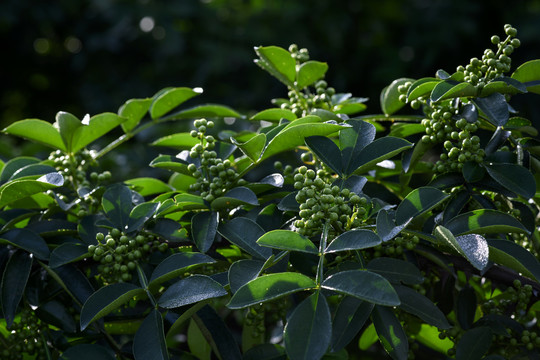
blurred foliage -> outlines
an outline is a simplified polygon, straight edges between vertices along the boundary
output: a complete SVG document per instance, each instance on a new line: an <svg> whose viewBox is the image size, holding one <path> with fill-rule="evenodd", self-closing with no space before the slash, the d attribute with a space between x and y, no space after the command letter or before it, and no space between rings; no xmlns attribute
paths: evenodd
<svg viewBox="0 0 540 360"><path fill-rule="evenodd" d="M539 57L540 39L536 36L540 17L540 0L509 3L505 1L425 0L330 1L258 0L151 1L147 0L59 0L55 2L4 0L0 3L0 38L3 44L0 98L0 123L2 127L22 118L37 117L52 121L57 110L62 109L81 116L118 108L126 98L150 96L164 86L201 86L205 89L204 102L225 103L243 112L268 106L266 98L284 96L277 81L270 79L251 62L253 46L273 44L285 47L292 43L309 48L313 56L333 64L328 80L339 91L346 89L358 96L370 96L370 112L378 112L378 93L391 80L406 74L413 77L434 73L439 65L452 72L457 65L469 61L461 55L463 50L485 48L485 41L506 22L518 27L524 47L514 54L515 64ZM539 109L520 104L534 122L540 121Z"/></svg>

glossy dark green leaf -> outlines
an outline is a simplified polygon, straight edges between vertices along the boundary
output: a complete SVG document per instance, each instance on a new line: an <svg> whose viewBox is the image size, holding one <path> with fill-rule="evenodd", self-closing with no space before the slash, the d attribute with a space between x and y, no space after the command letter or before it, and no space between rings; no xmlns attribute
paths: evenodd
<svg viewBox="0 0 540 360"><path fill-rule="evenodd" d="M270 108L272 109L267 109L259 112L250 118L250 120L255 121L262 121L260 120L278 123L281 119L285 119L291 121L297 118L295 114L291 111L287 109L275 108Z"/></svg>
<svg viewBox="0 0 540 360"><path fill-rule="evenodd" d="M55 168L51 166L42 164L29 164L19 169L13 174L9 180L13 180L25 178L32 178L36 179L43 175L56 172Z"/></svg>
<svg viewBox="0 0 540 360"><path fill-rule="evenodd" d="M324 253L331 253L340 251L351 250L359 250L373 247L381 243L381 238L377 234L372 231L363 229L354 229L346 232L340 235L331 242L326 249Z"/></svg>
<svg viewBox="0 0 540 360"><path fill-rule="evenodd" d="M450 230L442 226L437 226L434 231L434 234L438 240L445 245L448 246L464 257L476 268L483 271L488 264L489 256L489 248L487 242L483 236L476 234L468 234L455 237Z"/></svg>
<svg viewBox="0 0 540 360"><path fill-rule="evenodd" d="M475 123L478 119L478 111L475 105L471 103L469 103L464 105L459 115L467 120L468 123Z"/></svg>
<svg viewBox="0 0 540 360"><path fill-rule="evenodd" d="M263 268L264 262L257 260L242 259L234 262L229 268L228 276L230 288L233 295L239 288L257 277Z"/></svg>
<svg viewBox="0 0 540 360"><path fill-rule="evenodd" d="M498 93L494 93L484 98L475 98L473 101L482 112L486 115L489 122L496 126L504 126L507 122L509 118L509 113L508 104L505 99L504 95Z"/></svg>
<svg viewBox="0 0 540 360"><path fill-rule="evenodd" d="M82 304L94 293L94 289L86 276L72 264L67 264L53 270L48 267L45 268L49 274L65 291Z"/></svg>
<svg viewBox="0 0 540 360"><path fill-rule="evenodd" d="M437 84L441 82L441 80L436 78L430 77L422 78L417 80L413 82L408 91L407 96L407 101L410 102L420 97L430 94L433 89Z"/></svg>
<svg viewBox="0 0 540 360"><path fill-rule="evenodd" d="M540 94L540 84L537 83L540 79L540 59L528 61L519 66L514 72L511 77L514 79L519 81L525 85L528 91L533 93Z"/></svg>
<svg viewBox="0 0 540 360"><path fill-rule="evenodd" d="M121 124L123 132L128 133L136 127L144 117L148 111L152 102L152 98L147 98L143 99L131 99L127 101L120 107L118 111L118 115L122 117L128 119Z"/></svg>
<svg viewBox="0 0 540 360"><path fill-rule="evenodd" d="M194 89L183 87L178 88L173 88L165 89L157 94L154 98L149 110L151 115L152 119L156 119L166 114L184 102L202 93L202 89Z"/></svg>
<svg viewBox="0 0 540 360"><path fill-rule="evenodd" d="M77 326L73 317L69 312L66 306L55 300L52 300L42 304L35 310L36 315L43 321L55 326L66 332L71 333L75 333L77 330Z"/></svg>
<svg viewBox="0 0 540 360"><path fill-rule="evenodd" d="M424 133L426 128L422 124L416 123L395 123L391 125L391 129L388 135L389 136L404 138L421 133Z"/></svg>
<svg viewBox="0 0 540 360"><path fill-rule="evenodd" d="M465 163L464 162L462 170L463 176L466 181L470 183L479 181L484 177L485 173L485 168L483 167L479 164L473 161L469 161Z"/></svg>
<svg viewBox="0 0 540 360"><path fill-rule="evenodd" d="M275 46L269 46L265 47L255 47L255 51L260 59L255 60L256 63L277 79L286 85L292 87L296 77L296 62L288 51L282 48Z"/></svg>
<svg viewBox="0 0 540 360"><path fill-rule="evenodd" d="M302 89L315 83L319 79L323 78L328 69L327 63L316 61L310 60L303 63L297 67L296 84L299 89Z"/></svg>
<svg viewBox="0 0 540 360"><path fill-rule="evenodd" d="M81 309L80 318L80 322L81 330L83 330L91 323L107 315L111 312L137 296L145 294L145 290L130 283L115 283L101 288L92 294L86 301Z"/></svg>
<svg viewBox="0 0 540 360"><path fill-rule="evenodd" d="M454 195L452 197L448 202L445 207L443 215L443 226L451 219L457 216L461 211L470 199L470 195L467 190L463 190L458 192Z"/></svg>
<svg viewBox="0 0 540 360"><path fill-rule="evenodd" d="M401 302L399 307L403 310L408 312L418 317L427 323L442 329L449 329L451 326L442 311L430 300L416 291L408 287L399 285L394 287L398 295Z"/></svg>
<svg viewBox="0 0 540 360"><path fill-rule="evenodd" d="M58 129L56 128L49 122L37 119L26 119L24 120L16 121L2 131L8 134L18 136L53 148L61 150L65 152L66 148Z"/></svg>
<svg viewBox="0 0 540 360"><path fill-rule="evenodd" d="M182 193L175 196L174 200L177 205L178 210L200 210L208 208L206 204L202 198L198 195L194 195L185 193Z"/></svg>
<svg viewBox="0 0 540 360"><path fill-rule="evenodd" d="M159 121L164 121L185 119L204 118L202 117L220 118L227 117L238 118L243 117L233 109L229 107L217 104L203 104L205 105L200 105L176 112L164 117Z"/></svg>
<svg viewBox="0 0 540 360"><path fill-rule="evenodd" d="M286 355L285 350L281 345L267 343L265 344L258 345L246 351L242 359L245 360L286 360Z"/></svg>
<svg viewBox="0 0 540 360"><path fill-rule="evenodd" d="M162 316L157 309L153 309L146 317L135 335L133 341L133 355L136 360L168 360L169 357L165 340L164 328Z"/></svg>
<svg viewBox="0 0 540 360"><path fill-rule="evenodd" d="M288 357L292 360L320 360L326 352L331 340L331 320L329 308L324 295L317 291L298 305L292 313L284 329L284 341L285 347Z"/></svg>
<svg viewBox="0 0 540 360"><path fill-rule="evenodd" d="M213 210L231 209L241 205L259 205L258 199L256 195L253 191L248 188L243 186L239 186L232 189L223 195L212 201L211 206Z"/></svg>
<svg viewBox="0 0 540 360"><path fill-rule="evenodd" d="M45 192L63 185L64 179L60 173L55 172L46 174L35 180L29 179L20 179L8 182L0 187L0 208L1 208L14 202L36 194Z"/></svg>
<svg viewBox="0 0 540 360"><path fill-rule="evenodd" d="M459 291L457 298L456 305L457 320L462 329L467 330L471 328L473 324L477 307L478 300L477 302L476 294L474 289L470 287L465 287Z"/></svg>
<svg viewBox="0 0 540 360"><path fill-rule="evenodd" d="M410 220L400 225L396 225L394 221L394 216L387 211L383 209L378 212L376 220L376 225L377 233L383 242L389 241L395 237L409 224Z"/></svg>
<svg viewBox="0 0 540 360"><path fill-rule="evenodd" d="M5 163L0 173L0 183L5 182L13 178L15 173L26 167L30 165L35 165L39 164L40 160L38 158L26 156L22 156L11 159Z"/></svg>
<svg viewBox="0 0 540 360"><path fill-rule="evenodd" d="M442 100L459 97L467 97L476 96L477 90L475 86L467 82L458 82L450 80L445 80L445 81L438 83L433 89L430 97L432 102L442 101Z"/></svg>
<svg viewBox="0 0 540 360"><path fill-rule="evenodd" d="M19 303L23 295L30 273L32 265L32 255L20 250L11 255L3 271L0 289L1 291L1 301L3 316L4 317L8 328L12 325L16 314Z"/></svg>
<svg viewBox="0 0 540 360"><path fill-rule="evenodd" d="M374 259L368 263L367 268L369 270L377 273L383 276L391 282L402 282L411 285L417 285L423 283L424 277L418 268L410 262L399 259L384 257L380 257Z"/></svg>
<svg viewBox="0 0 540 360"><path fill-rule="evenodd" d="M156 266L151 276L149 285L152 286L159 284L177 277L185 272L186 268L193 265L202 264L207 264L215 262L215 260L205 254L190 252L180 252L169 256Z"/></svg>
<svg viewBox="0 0 540 360"><path fill-rule="evenodd" d="M343 171L342 166L342 159L340 150L336 144L329 138L325 136L313 136L305 138L305 143L314 154L325 164L341 176Z"/></svg>
<svg viewBox="0 0 540 360"><path fill-rule="evenodd" d="M479 209L459 215L447 222L445 227L450 230L453 234L458 235L473 233L507 233L512 232L527 233L526 228L514 217L506 213L495 210L483 209Z"/></svg>
<svg viewBox="0 0 540 360"><path fill-rule="evenodd" d="M31 253L41 260L48 260L50 253L47 244L43 238L34 232L30 230L22 228L24 229L13 229L1 235L0 242L6 242L14 246L22 249L27 251Z"/></svg>
<svg viewBox="0 0 540 360"><path fill-rule="evenodd" d="M413 82L415 79L405 78L401 78L395 80L389 85L383 89L380 95L380 103L383 113L387 116L391 115L401 109L405 104L398 99L401 94L398 90L399 86L404 84L407 82Z"/></svg>
<svg viewBox="0 0 540 360"><path fill-rule="evenodd" d="M251 219L243 217L237 217L225 223L219 225L218 232L225 238L253 256L259 259L265 260L272 255L272 250L267 247L262 247L256 241L265 234L264 229Z"/></svg>
<svg viewBox="0 0 540 360"><path fill-rule="evenodd" d="M281 250L296 251L317 254L320 252L310 239L307 238L294 231L286 230L274 230L264 234L257 240L257 244L267 247Z"/></svg>
<svg viewBox="0 0 540 360"><path fill-rule="evenodd" d="M301 209L299 209L299 205L295 198L298 192L293 192L288 194L280 201L278 205L278 209L282 211L293 211L297 212Z"/></svg>
<svg viewBox="0 0 540 360"><path fill-rule="evenodd" d="M232 138L232 142L247 156L255 163L259 160L263 151L267 141L265 133L259 133L251 138L247 141L243 143L239 142Z"/></svg>
<svg viewBox="0 0 540 360"><path fill-rule="evenodd" d="M152 202L148 202L139 204L132 209L129 215L129 218L127 226L126 231L130 232L138 230L144 225L144 223L152 217L158 208L160 204Z"/></svg>
<svg viewBox="0 0 540 360"><path fill-rule="evenodd" d="M169 309L191 304L208 299L224 296L228 293L220 284L211 278L205 275L192 275L177 282L168 287L159 299L158 303L161 307Z"/></svg>
<svg viewBox="0 0 540 360"><path fill-rule="evenodd" d="M129 221L129 216L133 206L132 203L132 194L130 189L123 184L115 184L107 188L102 198L102 205L106 215L112 221L114 225L123 230L124 230Z"/></svg>
<svg viewBox="0 0 540 360"><path fill-rule="evenodd" d="M487 83L482 89L480 96L483 97L490 95L495 92L499 93L504 94L514 95L527 92L527 87L522 83L512 78L506 77L499 77Z"/></svg>
<svg viewBox="0 0 540 360"><path fill-rule="evenodd" d="M371 314L371 317L380 341L387 353L395 360L404 360L408 359L408 353L409 347L407 337L399 321L390 308L376 305Z"/></svg>
<svg viewBox="0 0 540 360"><path fill-rule="evenodd" d="M488 163L484 165L487 171L492 178L507 189L528 199L533 197L536 192L536 182L534 177L528 169L522 166L514 164L508 164Z"/></svg>
<svg viewBox="0 0 540 360"><path fill-rule="evenodd" d="M355 298L356 297L347 296L340 302L333 320L332 329L332 351L336 352L342 349L346 346L353 340L364 325L372 311L374 306L372 303Z"/></svg>
<svg viewBox="0 0 540 360"><path fill-rule="evenodd" d="M364 270L347 270L331 275L322 282L321 286L326 289L333 290L340 293L356 297L363 300L376 304L391 306L396 306L400 304L399 298L392 285L382 276L376 273Z"/></svg>
<svg viewBox="0 0 540 360"><path fill-rule="evenodd" d="M430 210L445 200L449 196L435 187L425 187L417 188L410 192L399 205L396 211L395 217L397 225L403 224L411 219L416 217Z"/></svg>
<svg viewBox="0 0 540 360"><path fill-rule="evenodd" d="M353 163L348 167L356 174L361 174L366 172L376 165L378 163L384 160L389 159L414 145L404 139L387 136L377 139L365 147L358 155Z"/></svg>
<svg viewBox="0 0 540 360"><path fill-rule="evenodd" d="M62 244L57 247L51 252L49 262L49 266L53 269L65 264L81 260L88 256L88 245L79 243L68 242Z"/></svg>
<svg viewBox="0 0 540 360"><path fill-rule="evenodd" d="M514 270L538 281L540 281L540 264L534 255L518 244L512 241L497 239L489 239L487 240L489 247L490 260L498 264L500 264Z"/></svg>
<svg viewBox="0 0 540 360"><path fill-rule="evenodd" d="M475 360L482 359L484 354L488 351L492 343L493 334L489 327L481 326L469 330L464 333L458 343L456 349L456 359L465 360Z"/></svg>
<svg viewBox="0 0 540 360"><path fill-rule="evenodd" d="M376 131L375 126L362 120L356 120L348 120L347 123L352 126L345 128L339 132L339 144L342 154L342 164L343 172L347 175L353 172L361 164L357 162L357 158L362 150L375 139Z"/></svg>
<svg viewBox="0 0 540 360"><path fill-rule="evenodd" d="M218 212L199 212L193 217L191 222L192 226L193 239L198 249L204 254L212 245L217 231L218 219Z"/></svg>
<svg viewBox="0 0 540 360"><path fill-rule="evenodd" d="M300 291L316 287L317 284L310 278L299 273L289 272L287 273L275 273L262 276L255 279L247 283L238 289L231 299L227 306L232 309L238 309L242 308L277 298Z"/></svg>
<svg viewBox="0 0 540 360"><path fill-rule="evenodd" d="M94 360L98 359L103 360L115 360L116 358L113 353L113 352L103 346L96 344L78 344L68 348L68 349L62 353L61 360Z"/></svg>

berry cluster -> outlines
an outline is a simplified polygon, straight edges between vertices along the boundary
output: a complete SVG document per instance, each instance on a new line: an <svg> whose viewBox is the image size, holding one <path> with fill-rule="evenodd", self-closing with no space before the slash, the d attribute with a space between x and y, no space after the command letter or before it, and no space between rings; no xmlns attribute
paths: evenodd
<svg viewBox="0 0 540 360"><path fill-rule="evenodd" d="M295 189L299 190L295 198L300 205L299 220L295 221L294 225L298 228L298 232L309 237L321 232L324 223L328 221L335 231L338 233L360 226L364 217L367 212L369 204L367 198L361 196L347 189L342 189L338 186L333 186L326 181L319 175L323 175L302 165L294 176L294 185Z"/></svg>
<svg viewBox="0 0 540 360"><path fill-rule="evenodd" d="M21 312L20 322L14 322L11 327L12 332L7 339L9 346L0 352L1 358L7 360L19 360L30 356L37 360L47 359L46 352L41 338L41 334L44 330L35 314L29 308L24 308Z"/></svg>
<svg viewBox="0 0 540 360"><path fill-rule="evenodd" d="M100 233L96 234L97 245L89 245L88 248L89 253L95 261L100 262L98 269L99 273L106 283L125 282L132 280L132 273L136 266L136 262L151 252L158 250L164 253L168 248L167 243L158 241L151 235L145 235L141 234L131 237L113 227L107 235Z"/></svg>
<svg viewBox="0 0 540 360"><path fill-rule="evenodd" d="M401 233L401 235L397 237L390 241L377 245L374 249L373 257L375 258L383 256L390 257L395 257L399 258L402 257L405 251L410 251L415 249L420 240L417 235L412 235Z"/></svg>
<svg viewBox="0 0 540 360"><path fill-rule="evenodd" d="M275 300L262 303L249 307L245 320L245 324L253 328L252 337L255 338L265 334L266 328L265 322L269 324L274 324L286 317L288 308L290 307L290 302L286 296Z"/></svg>
<svg viewBox="0 0 540 360"><path fill-rule="evenodd" d="M227 159L224 160L218 157L216 151L214 151L216 139L210 135L206 135L207 128L214 128L214 122L204 119L194 120L194 126L198 129L191 131L190 135L200 140L199 144L193 146L189 154L192 159L200 159L200 167L193 163L188 166L188 170L197 181L189 187L191 191L199 191L202 198L206 201L211 202L216 198L222 195L230 189L236 186L245 184L244 180L238 178L238 174L232 165L231 161Z"/></svg>

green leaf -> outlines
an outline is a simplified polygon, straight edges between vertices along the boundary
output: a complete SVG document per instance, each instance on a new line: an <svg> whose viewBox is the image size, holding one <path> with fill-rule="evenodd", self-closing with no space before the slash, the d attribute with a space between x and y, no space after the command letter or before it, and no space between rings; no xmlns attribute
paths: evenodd
<svg viewBox="0 0 540 360"><path fill-rule="evenodd" d="M191 318L188 325L187 334L187 341L190 352L199 360L211 360L212 347L205 338L204 334L201 331L195 320Z"/></svg>
<svg viewBox="0 0 540 360"><path fill-rule="evenodd" d="M529 92L540 94L540 84L537 82L540 81L540 58L535 60L527 61L518 67L514 72L511 77L516 80L524 84Z"/></svg>
<svg viewBox="0 0 540 360"><path fill-rule="evenodd" d="M133 342L133 353L135 360L168 360L169 358L165 341L164 329L162 316L157 309L153 309L146 317L134 337Z"/></svg>
<svg viewBox="0 0 540 360"><path fill-rule="evenodd" d="M56 125L58 129L66 148L67 152L71 153L72 152L74 140L73 139L75 133L78 128L82 126L81 121L77 117L67 112L63 112L61 111L56 114Z"/></svg>
<svg viewBox="0 0 540 360"><path fill-rule="evenodd" d="M146 196L159 194L171 191L171 187L160 180L155 178L149 177L140 177L138 178L129 179L123 182L128 185L133 186L135 191L136 191L142 196Z"/></svg>
<svg viewBox="0 0 540 360"><path fill-rule="evenodd" d="M386 116L389 116L401 109L405 104L399 100L400 92L399 94L398 87L408 82L413 82L415 79L405 78L401 78L395 80L388 86L383 89L380 96L380 100L381 108L383 112Z"/></svg>
<svg viewBox="0 0 540 360"><path fill-rule="evenodd" d="M173 148L179 150L189 150L194 146L200 143L200 139L192 137L189 133L176 133L162 137L156 140L149 145L154 146L163 146Z"/></svg>
<svg viewBox="0 0 540 360"><path fill-rule="evenodd" d="M66 148L58 129L56 128L49 122L37 119L26 119L24 120L16 121L3 130L3 132L30 140L65 152Z"/></svg>
<svg viewBox="0 0 540 360"><path fill-rule="evenodd" d="M331 253L340 251L351 250L359 250L373 247L380 244L381 240L379 236L372 231L363 229L353 229L342 234L335 238L326 249L324 253Z"/></svg>
<svg viewBox="0 0 540 360"><path fill-rule="evenodd" d="M17 172L26 167L30 165L36 165L41 161L37 158L33 157L22 156L11 159L5 163L0 174L0 183L6 182L14 176Z"/></svg>
<svg viewBox="0 0 540 360"><path fill-rule="evenodd" d="M312 116L308 118L310 122L302 122L301 119L296 120L280 131L275 137L270 140L259 161L260 162L276 154L284 151L293 149L297 146L303 145L306 137L318 135L323 136L328 136L337 132L343 128L343 126L330 123L320 123L320 118Z"/></svg>
<svg viewBox="0 0 540 360"><path fill-rule="evenodd" d="M177 157L169 155L160 155L151 161L150 166L169 170L191 176L191 172L187 169L188 165L185 161L182 160Z"/></svg>
<svg viewBox="0 0 540 360"><path fill-rule="evenodd" d="M193 240L198 249L203 253L209 250L213 243L217 231L218 219L218 212L199 212L191 219Z"/></svg>
<svg viewBox="0 0 540 360"><path fill-rule="evenodd" d="M310 239L307 238L294 231L286 230L273 230L262 235L257 241L258 244L262 246L273 248L281 250L296 251L314 254L318 254L320 252Z"/></svg>
<svg viewBox="0 0 540 360"><path fill-rule="evenodd" d="M0 208L1 208L14 202L39 193L45 192L63 185L64 179L61 174L55 172L46 174L35 180L27 179L14 180L5 184L0 187Z"/></svg>
<svg viewBox="0 0 540 360"><path fill-rule="evenodd" d="M411 262L398 259L383 257L373 259L368 264L366 268L383 276L391 282L402 282L411 285L418 285L424 283L424 277L418 268L413 264Z"/></svg>
<svg viewBox="0 0 540 360"><path fill-rule="evenodd" d="M296 77L296 62L288 51L282 48L275 46L269 46L265 47L255 47L255 51L260 58L254 61L261 67L284 84L288 86L292 87Z"/></svg>
<svg viewBox="0 0 540 360"><path fill-rule="evenodd" d="M239 142L233 138L231 138L233 144L237 146L242 152L252 160L252 162L257 163L266 145L266 135L263 133L261 133L256 135L251 138L246 142L242 143Z"/></svg>
<svg viewBox="0 0 540 360"><path fill-rule="evenodd" d="M227 291L216 281L209 277L204 275L192 275L177 282L168 287L159 299L158 304L162 307L167 309L176 308L208 299L219 297L227 295Z"/></svg>
<svg viewBox="0 0 540 360"><path fill-rule="evenodd" d="M93 293L86 301L83 306L80 313L80 321L81 331L87 328L89 324L107 315L114 310L131 300L136 296L145 295L145 290L130 283L115 283L102 288Z"/></svg>
<svg viewBox="0 0 540 360"><path fill-rule="evenodd" d="M77 326L73 317L69 312L66 306L55 300L52 300L41 304L35 311L38 318L47 323L57 327L64 331L69 333L73 333L77 332Z"/></svg>
<svg viewBox="0 0 540 360"><path fill-rule="evenodd" d="M184 119L203 118L223 118L225 117L240 118L243 116L231 108L226 106L215 104L204 104L176 112L172 114L161 119L163 121Z"/></svg>
<svg viewBox="0 0 540 360"><path fill-rule="evenodd" d="M169 256L157 265L152 274L148 285L151 287L175 278L183 274L188 267L193 265L214 263L215 260L204 254L192 252L181 252Z"/></svg>
<svg viewBox="0 0 540 360"><path fill-rule="evenodd" d="M409 103L418 98L430 94L437 84L438 84L442 81L436 78L430 77L426 77L428 78L423 78L419 79L412 83L408 91L407 96L407 101Z"/></svg>
<svg viewBox="0 0 540 360"><path fill-rule="evenodd" d="M380 162L384 160L388 159L413 146L414 145L404 139L387 136L386 137L380 138L367 145L358 155L355 161L349 167L350 170L356 174L361 174L366 172Z"/></svg>
<svg viewBox="0 0 540 360"><path fill-rule="evenodd" d="M331 320L329 308L324 296L318 291L309 297L301 302L293 311L284 329L284 345L289 358L292 360L320 360L326 352L331 340Z"/></svg>
<svg viewBox="0 0 540 360"><path fill-rule="evenodd" d="M398 225L406 223L409 219L414 218L430 210L445 200L449 196L435 187L425 187L417 188L410 192L399 205L396 211L395 218Z"/></svg>
<svg viewBox="0 0 540 360"><path fill-rule="evenodd" d="M348 296L343 298L338 307L333 321L332 334L332 351L336 352L342 349L346 346L353 340L364 325L372 311L374 306L372 303L355 298L355 297Z"/></svg>
<svg viewBox="0 0 540 360"><path fill-rule="evenodd" d="M480 326L467 331L463 334L456 348L456 358L462 360L473 360L482 359L484 354L488 351L492 343L493 334L490 328L485 326Z"/></svg>
<svg viewBox="0 0 540 360"><path fill-rule="evenodd" d="M314 154L325 164L333 170L340 176L342 175L342 159L340 150L336 144L332 140L325 136L313 136L305 138L305 143Z"/></svg>
<svg viewBox="0 0 540 360"><path fill-rule="evenodd" d="M399 321L391 309L380 306L375 306L371 316L373 322L380 341L384 348L394 360L404 360L408 359L408 351L409 349L407 337Z"/></svg>
<svg viewBox="0 0 540 360"><path fill-rule="evenodd" d="M6 242L14 246L27 251L33 254L37 258L41 260L45 260L49 259L50 252L46 242L43 238L34 232L30 230L22 228L24 229L13 229L1 235L0 242Z"/></svg>
<svg viewBox="0 0 540 360"><path fill-rule="evenodd" d="M143 99L131 99L127 101L120 107L118 111L118 115L123 118L127 119L126 121L122 122L121 126L124 132L128 133L136 127L144 117L148 111L152 102L152 98L147 98Z"/></svg>
<svg viewBox="0 0 540 360"><path fill-rule="evenodd" d="M424 323L420 325L420 331L416 334L416 338L419 342L428 347L443 354L447 354L447 351L455 345L449 338L440 339L439 337L440 331L435 327Z"/></svg>
<svg viewBox="0 0 540 360"><path fill-rule="evenodd" d="M443 243L451 248L464 257L476 268L482 271L488 265L489 255L489 248L485 238L477 234L469 234L455 237L450 230L442 226L437 226L434 231L434 235Z"/></svg>
<svg viewBox="0 0 540 360"><path fill-rule="evenodd" d="M73 265L67 264L53 270L46 266L45 268L50 276L72 297L82 304L94 293L94 289L85 274L84 274Z"/></svg>
<svg viewBox="0 0 540 360"><path fill-rule="evenodd" d="M447 80L446 81L440 82L434 87L431 93L431 101L435 102L458 97L471 97L476 95L477 91L475 86L467 82L461 82L459 83L455 81Z"/></svg>
<svg viewBox="0 0 540 360"><path fill-rule="evenodd" d="M522 83L512 78L506 77L500 77L486 84L482 89L480 95L482 98L496 92L503 94L507 94L514 95L527 92L526 86Z"/></svg>
<svg viewBox="0 0 540 360"><path fill-rule="evenodd" d="M30 273L32 265L32 255L22 251L17 251L11 255L3 271L1 285L1 301L3 316L4 317L8 328L12 325L16 314L19 303L23 295Z"/></svg>
<svg viewBox="0 0 540 360"><path fill-rule="evenodd" d="M51 252L49 262L49 266L53 269L65 264L81 260L88 256L88 245L78 243L68 242L60 245Z"/></svg>
<svg viewBox="0 0 540 360"><path fill-rule="evenodd" d="M242 259L234 262L229 268L228 277L230 288L233 294L242 286L258 277L263 268L265 263L261 261L257 260Z"/></svg>
<svg viewBox="0 0 540 360"><path fill-rule="evenodd" d="M132 209L129 216L128 224L124 231L130 232L138 230L144 225L146 221L150 219L154 214L158 208L160 204L152 202L148 202L139 204Z"/></svg>
<svg viewBox="0 0 540 360"><path fill-rule="evenodd" d="M378 339L378 336L375 329L373 322L367 326L360 337L358 342L358 346L361 350L365 351L369 349L373 344L375 344Z"/></svg>
<svg viewBox="0 0 540 360"><path fill-rule="evenodd" d="M222 236L251 255L262 260L268 259L272 254L272 250L261 246L256 241L265 234L264 229L254 221L245 217L237 217L225 223L219 225L218 230L221 236Z"/></svg>
<svg viewBox="0 0 540 360"><path fill-rule="evenodd" d="M290 272L286 273L275 273L262 276L255 279L240 287L232 297L230 301L227 305L230 309L238 309L247 307L256 304L274 299L300 291L316 287L317 285L312 279L299 273Z"/></svg>
<svg viewBox="0 0 540 360"><path fill-rule="evenodd" d="M149 109L152 119L156 119L161 117L175 108L184 102L202 93L202 89L197 88L193 89L185 87L175 88L165 89L157 94L156 95Z"/></svg>
<svg viewBox="0 0 540 360"><path fill-rule="evenodd" d="M496 181L507 189L528 199L533 197L536 192L536 182L532 173L526 168L520 165L507 163L486 163L484 166L490 176Z"/></svg>
<svg viewBox="0 0 540 360"><path fill-rule="evenodd" d="M259 112L250 118L251 121L267 121L275 123L279 123L283 119L291 121L297 119L297 116L291 111L287 109L275 108L270 108L272 109L267 109Z"/></svg>
<svg viewBox="0 0 540 360"><path fill-rule="evenodd" d="M376 225L377 233L383 242L389 241L395 237L408 225L410 221L406 221L406 222L397 226L394 221L394 217L387 211L382 208L377 215L376 221Z"/></svg>
<svg viewBox="0 0 540 360"><path fill-rule="evenodd" d="M508 240L492 239L488 239L490 260L496 263L507 267L538 281L540 281L540 264L534 255L518 244Z"/></svg>
<svg viewBox="0 0 540 360"><path fill-rule="evenodd" d="M480 209L462 214L457 216L446 223L444 226L454 234L459 235L473 233L510 233L514 232L525 233L529 233L526 229L517 219L510 215L496 210L484 209Z"/></svg>
<svg viewBox="0 0 540 360"><path fill-rule="evenodd" d="M243 186L233 188L226 193L213 201L212 200L211 206L213 210L217 210L230 209L237 207L241 205L252 205L254 206L259 205L258 199L256 195L253 191L248 188Z"/></svg>
<svg viewBox="0 0 540 360"><path fill-rule="evenodd" d="M360 164L355 161L362 150L375 139L376 131L375 126L362 120L348 120L347 122L351 127L344 128L339 133L339 144L342 154L342 167L347 175L353 172Z"/></svg>
<svg viewBox="0 0 540 360"><path fill-rule="evenodd" d="M317 61L309 60L297 67L296 82L298 89L302 89L314 83L319 79L323 78L328 69L327 63Z"/></svg>
<svg viewBox="0 0 540 360"><path fill-rule="evenodd" d="M442 329L449 329L452 327L440 309L430 300L416 291L408 287L399 285L394 287L401 301L400 308L418 317L427 323Z"/></svg>
<svg viewBox="0 0 540 360"><path fill-rule="evenodd" d="M475 288L474 290L472 287L464 287L459 291L456 303L456 307L457 319L459 324L462 329L467 330L471 328L474 322L476 311L478 304Z"/></svg>
<svg viewBox="0 0 540 360"><path fill-rule="evenodd" d="M266 343L264 344L258 345L246 351L244 354L243 360L286 360L286 356L284 348L279 345L275 344Z"/></svg>
<svg viewBox="0 0 540 360"><path fill-rule="evenodd" d="M76 129L73 135L72 151L77 152L107 133L120 124L125 121L125 119L113 113L103 113L91 117L88 124L82 123L82 125Z"/></svg>
<svg viewBox="0 0 540 360"><path fill-rule="evenodd" d="M421 133L424 133L426 128L422 124L414 123L395 123L391 125L391 130L388 136L403 138ZM420 141L416 144L421 143Z"/></svg>
<svg viewBox="0 0 540 360"><path fill-rule="evenodd" d="M126 225L128 225L129 221L130 213L132 209L132 194L130 189L123 184L115 184L107 188L102 198L102 204L104 211L107 216L117 228L124 230Z"/></svg>
<svg viewBox="0 0 540 360"><path fill-rule="evenodd" d="M43 175L45 175L49 173L53 173L57 171L54 167L48 165L40 164L29 164L19 169L13 173L9 180L24 179L22 178L31 179L36 179Z"/></svg>
<svg viewBox="0 0 540 360"><path fill-rule="evenodd" d="M496 126L504 126L508 122L509 116L509 111L505 96L499 93L495 93L483 98L475 98L473 101L482 112L486 115L489 122Z"/></svg>
<svg viewBox="0 0 540 360"><path fill-rule="evenodd" d="M116 358L112 352L109 349L97 344L78 344L71 347L64 351L60 359L63 360L94 360L98 359L103 360L115 360Z"/></svg>
<svg viewBox="0 0 540 360"><path fill-rule="evenodd" d="M182 193L175 196L174 200L180 210L190 210L207 209L207 205L201 197L197 195L193 195L185 193Z"/></svg>

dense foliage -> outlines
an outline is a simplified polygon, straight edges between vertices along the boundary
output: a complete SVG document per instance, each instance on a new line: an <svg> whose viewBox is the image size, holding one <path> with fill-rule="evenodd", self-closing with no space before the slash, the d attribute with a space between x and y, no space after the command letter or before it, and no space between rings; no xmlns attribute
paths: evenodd
<svg viewBox="0 0 540 360"><path fill-rule="evenodd" d="M1 357L7 359L311 359L379 358L385 352L392 358L513 359L536 355L540 346L538 329L540 279L537 181L540 157L536 129L508 103L515 95L540 92L540 60L527 61L510 73L512 52L521 45L515 28L505 24L504 35L491 37L492 47L451 73L439 69L434 77L397 79L381 91L380 101L384 114L359 116L366 109L365 98L338 92L324 80L328 64L310 59L308 50L292 44L288 50L276 46L256 47L256 63L286 87L286 97L272 100L274 106L247 117L224 105L204 104L186 109L184 102L202 94L201 88L165 88L152 97L128 100L116 113L104 113L79 119L68 112L58 112L54 124L38 119L19 120L3 131L53 149L46 159L22 155L1 163L0 182L0 296L3 318L0 324ZM163 150L148 166L171 171L166 182L154 177L115 178L116 169L100 166L124 143L151 128L170 125L173 121L190 121L191 130L155 139L149 145ZM99 149L92 147L118 127L123 134ZM403 115L396 114L408 104L413 109Z"/></svg>

